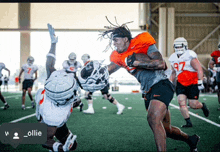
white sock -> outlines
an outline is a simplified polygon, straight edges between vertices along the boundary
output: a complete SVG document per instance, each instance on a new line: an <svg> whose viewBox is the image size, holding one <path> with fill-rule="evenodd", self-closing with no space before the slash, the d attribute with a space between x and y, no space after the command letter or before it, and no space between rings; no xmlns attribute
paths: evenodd
<svg viewBox="0 0 220 152"><path fill-rule="evenodd" d="M23 105L22 103L22 107L25 107L24 103Z"/></svg>
<svg viewBox="0 0 220 152"><path fill-rule="evenodd" d="M93 104L91 102L89 105L88 103L88 108L93 108Z"/></svg>
<svg viewBox="0 0 220 152"><path fill-rule="evenodd" d="M117 102L116 105L118 109L121 105L121 104Z"/></svg>
<svg viewBox="0 0 220 152"><path fill-rule="evenodd" d="M5 102L5 105L7 105L7 102Z"/></svg>
<svg viewBox="0 0 220 152"><path fill-rule="evenodd" d="M62 144L58 142L55 142L53 145L53 150L54 152L58 152L58 147Z"/></svg>

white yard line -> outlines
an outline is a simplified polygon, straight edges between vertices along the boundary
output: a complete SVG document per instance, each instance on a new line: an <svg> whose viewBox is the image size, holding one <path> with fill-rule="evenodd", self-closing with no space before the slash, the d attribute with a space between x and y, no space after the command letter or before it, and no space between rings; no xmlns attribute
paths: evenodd
<svg viewBox="0 0 220 152"><path fill-rule="evenodd" d="M220 124L218 124L210 120L200 116L196 114L189 111L189 114L196 117L209 123L218 127L220 127ZM173 104L170 103L170 107L171 106L177 109L180 109L179 106L177 106Z"/></svg>
<svg viewBox="0 0 220 152"><path fill-rule="evenodd" d="M27 119L36 115L34 112L33 114L25 116L26 117L22 117L18 119L14 120L8 123L14 123Z"/></svg>

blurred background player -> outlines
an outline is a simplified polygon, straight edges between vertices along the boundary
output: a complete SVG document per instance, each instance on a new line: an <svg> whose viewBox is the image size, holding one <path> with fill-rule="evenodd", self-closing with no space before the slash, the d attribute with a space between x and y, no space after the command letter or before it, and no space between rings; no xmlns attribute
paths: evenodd
<svg viewBox="0 0 220 152"><path fill-rule="evenodd" d="M213 69L208 68L209 74L209 89L210 93L214 93L219 90L218 89L216 78L216 74L217 72Z"/></svg>
<svg viewBox="0 0 220 152"><path fill-rule="evenodd" d="M54 30L50 24L48 24L48 27L51 39L51 47L49 53L47 54L46 67L47 78L43 89L39 89L36 94L35 98L36 106L36 116L39 122L47 124L47 141L42 146L54 152L61 152L72 151L76 149L77 145L76 138L77 136L72 134L70 130L68 129L66 124L73 110L73 102L77 101L75 92L74 91L78 86L73 73L67 73L65 69L60 70L56 70L54 67L56 58L56 44L58 41L58 37L56 37ZM58 140L53 140L55 136Z"/></svg>
<svg viewBox="0 0 220 152"><path fill-rule="evenodd" d="M174 40L174 48L175 52L170 56L169 61L171 63L172 69L172 73L170 77L170 81L173 83L175 78L177 78L176 91L180 108L181 113L184 118L186 122L186 125L182 125L182 127L193 127L192 123L190 119L189 112L187 106L187 98L190 108L195 109L202 109L205 116L208 117L209 115L209 111L207 108L205 103L198 102L200 90L204 89L203 80L203 71L199 61L197 58L197 54L193 51L188 49L188 44L185 38L181 37L180 37Z"/></svg>
<svg viewBox="0 0 220 152"><path fill-rule="evenodd" d="M217 110L220 110L220 41L218 45L218 50L215 50L215 51L211 53L211 57L212 57L210 61L209 62L209 69L214 70L215 68L216 74L216 80L218 88L217 92L218 98L218 100L219 106Z"/></svg>
<svg viewBox="0 0 220 152"><path fill-rule="evenodd" d="M106 86L101 90L100 90L104 98L104 99L109 100L110 103L112 103L117 106L118 110L117 114L119 115L122 114L123 110L124 110L125 106L119 103L115 98L111 96L111 93L110 95L108 91L109 89L109 84L108 82L107 86ZM94 111L93 104L93 100L92 98L93 92L86 92L86 96L85 98L88 102L88 108L87 110L83 110L83 112L88 114L92 114L96 113ZM90 56L87 54L83 54L81 58L84 64L85 67L90 61Z"/></svg>
<svg viewBox="0 0 220 152"><path fill-rule="evenodd" d="M19 76L15 77L15 90L18 91L19 89L19 85L18 87L19 81L19 77L17 77Z"/></svg>
<svg viewBox="0 0 220 152"><path fill-rule="evenodd" d="M22 73L24 72L24 80L22 84L22 110L25 110L25 103L26 91L28 91L28 94L31 101L32 108L35 108L35 104L31 93L34 82L37 78L37 73L38 67L35 65L33 65L34 61L34 58L31 56L30 55L27 59L27 63L22 66L19 74L19 84L20 82ZM33 78L33 76L35 73L35 78Z"/></svg>
<svg viewBox="0 0 220 152"><path fill-rule="evenodd" d="M0 63L0 98L1 100L4 104L4 110L8 109L9 107L8 103L6 101L1 92L2 78L3 74L2 76L2 71L3 69L7 71L8 71L8 77L10 77L10 70L6 68L5 64L4 63Z"/></svg>
<svg viewBox="0 0 220 152"><path fill-rule="evenodd" d="M75 76L76 78L77 74L77 71L82 68L82 66L80 62L76 61L77 57L75 53L73 52L71 52L68 57L69 60L65 60L62 65L63 67L63 69L65 69L67 73L73 73ZM81 101L79 105L80 107L80 111L82 111L83 105L84 105ZM78 90L77 89L77 94L81 95L81 91L80 86Z"/></svg>
<svg viewBox="0 0 220 152"><path fill-rule="evenodd" d="M6 90L6 88L8 92L8 84L9 79L5 74L4 79L4 90Z"/></svg>

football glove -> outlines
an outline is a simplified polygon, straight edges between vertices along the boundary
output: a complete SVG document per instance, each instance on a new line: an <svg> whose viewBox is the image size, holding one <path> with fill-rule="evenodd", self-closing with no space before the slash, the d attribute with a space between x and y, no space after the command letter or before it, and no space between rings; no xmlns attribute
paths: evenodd
<svg viewBox="0 0 220 152"><path fill-rule="evenodd" d="M58 38L55 34L55 31L51 24L47 23L49 24L47 24L49 32L51 39L51 43L57 43L58 42Z"/></svg>
<svg viewBox="0 0 220 152"><path fill-rule="evenodd" d="M127 57L126 60L126 62L129 67L133 67L133 64L136 59L135 57L135 53L131 54L133 55Z"/></svg>
<svg viewBox="0 0 220 152"><path fill-rule="evenodd" d="M199 90L203 90L204 88L203 81L202 80L198 80L198 88Z"/></svg>

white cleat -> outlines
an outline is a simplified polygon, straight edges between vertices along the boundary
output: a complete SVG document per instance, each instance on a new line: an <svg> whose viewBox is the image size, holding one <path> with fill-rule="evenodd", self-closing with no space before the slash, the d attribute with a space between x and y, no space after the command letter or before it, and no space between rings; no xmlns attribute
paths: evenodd
<svg viewBox="0 0 220 152"><path fill-rule="evenodd" d="M90 114L94 114L95 113L93 108L88 108L87 110L83 110L83 113Z"/></svg>
<svg viewBox="0 0 220 152"><path fill-rule="evenodd" d="M72 134L73 133L70 133L64 145L63 146L63 150L65 151L69 151L72 147L73 146L75 141L76 141L77 136Z"/></svg>
<svg viewBox="0 0 220 152"><path fill-rule="evenodd" d="M118 114L119 115L123 113L123 111L125 108L125 106L124 105L120 105L118 109L117 115Z"/></svg>

